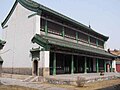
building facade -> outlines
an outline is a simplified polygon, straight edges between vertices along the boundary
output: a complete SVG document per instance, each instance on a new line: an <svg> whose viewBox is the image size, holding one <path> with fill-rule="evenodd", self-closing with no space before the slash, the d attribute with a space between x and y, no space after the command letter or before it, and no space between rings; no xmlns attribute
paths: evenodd
<svg viewBox="0 0 120 90"><path fill-rule="evenodd" d="M115 70L116 72L120 72L120 50L115 50L117 49L113 50L110 50L110 53L116 56L115 61L114 59L115 65Z"/></svg>
<svg viewBox="0 0 120 90"><path fill-rule="evenodd" d="M2 56L4 60L5 61L3 65L4 67L4 72L9 73L27 74L38 75L46 76L53 75L64 74L85 73L92 73L96 72L97 73L104 70L106 72L111 72L113 67L113 60L114 56L106 51L104 49L105 42L108 40L108 37L103 35L84 25L72 19L57 12L46 7L31 0L16 0L10 12L2 24L3 29L3 39L7 42L3 51L7 51L6 53L2 55Z"/></svg>

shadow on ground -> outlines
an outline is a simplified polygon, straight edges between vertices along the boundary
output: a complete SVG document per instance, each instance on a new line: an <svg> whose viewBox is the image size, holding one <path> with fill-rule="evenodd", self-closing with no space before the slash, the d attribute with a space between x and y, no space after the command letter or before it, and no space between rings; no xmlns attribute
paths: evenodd
<svg viewBox="0 0 120 90"><path fill-rule="evenodd" d="M120 84L119 84L117 85L116 85L104 88L98 89L96 90L120 90Z"/></svg>

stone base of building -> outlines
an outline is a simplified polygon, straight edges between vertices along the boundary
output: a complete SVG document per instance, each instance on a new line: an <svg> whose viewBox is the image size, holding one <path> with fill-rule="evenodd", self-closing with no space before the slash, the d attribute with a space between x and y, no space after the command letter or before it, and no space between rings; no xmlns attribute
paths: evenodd
<svg viewBox="0 0 120 90"><path fill-rule="evenodd" d="M14 74L27 75L32 75L32 68L0 68L0 73L3 73ZM49 76L49 68L39 68L38 72L39 70L39 76L44 76L45 77Z"/></svg>
<svg viewBox="0 0 120 90"><path fill-rule="evenodd" d="M43 68L43 76L45 77L49 76L49 68Z"/></svg>
<svg viewBox="0 0 120 90"><path fill-rule="evenodd" d="M14 74L27 75L32 75L32 68L3 68L2 71L4 73Z"/></svg>
<svg viewBox="0 0 120 90"><path fill-rule="evenodd" d="M46 77L49 76L49 68L39 68L39 75L42 76Z"/></svg>

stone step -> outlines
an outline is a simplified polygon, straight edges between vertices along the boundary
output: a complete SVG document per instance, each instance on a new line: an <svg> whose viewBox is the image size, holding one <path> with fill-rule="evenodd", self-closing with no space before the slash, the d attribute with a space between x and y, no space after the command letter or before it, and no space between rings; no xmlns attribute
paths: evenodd
<svg viewBox="0 0 120 90"><path fill-rule="evenodd" d="M46 80L43 76L39 76L38 78L38 82L42 82L40 83L46 82Z"/></svg>
<svg viewBox="0 0 120 90"><path fill-rule="evenodd" d="M28 82L37 82L41 83L45 82L45 78L41 76L37 76L33 78Z"/></svg>
<svg viewBox="0 0 120 90"><path fill-rule="evenodd" d="M29 77L23 80L23 82L28 82L35 77L33 76L29 76Z"/></svg>
<svg viewBox="0 0 120 90"><path fill-rule="evenodd" d="M38 77L40 76L36 76L29 81L30 82L38 82Z"/></svg>
<svg viewBox="0 0 120 90"><path fill-rule="evenodd" d="M45 78L41 76L30 76L24 80L22 81L25 82L38 82L42 83L45 82Z"/></svg>

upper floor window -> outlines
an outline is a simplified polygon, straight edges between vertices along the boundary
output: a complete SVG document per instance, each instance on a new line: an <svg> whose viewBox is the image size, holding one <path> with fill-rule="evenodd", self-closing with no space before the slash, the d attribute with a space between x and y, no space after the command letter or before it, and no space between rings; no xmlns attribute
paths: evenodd
<svg viewBox="0 0 120 90"><path fill-rule="evenodd" d="M67 28L65 26L64 30L65 34L65 37L72 38L72 39L76 39L76 31L72 30L73 29Z"/></svg>
<svg viewBox="0 0 120 90"><path fill-rule="evenodd" d="M52 33L57 35L61 35L62 33L62 26L59 25L48 21L47 23L48 27L48 33Z"/></svg>
<svg viewBox="0 0 120 90"><path fill-rule="evenodd" d="M40 27L41 31L45 31L45 20L43 19L42 18L40 23L41 23Z"/></svg>
<svg viewBox="0 0 120 90"><path fill-rule="evenodd" d="M90 43L96 45L96 39L92 37L90 37Z"/></svg>
<svg viewBox="0 0 120 90"><path fill-rule="evenodd" d="M98 40L98 46L103 47L104 47L104 42L100 40Z"/></svg>
<svg viewBox="0 0 120 90"><path fill-rule="evenodd" d="M84 42L88 42L88 36L85 34L79 32L78 35L78 40L80 40Z"/></svg>
<svg viewBox="0 0 120 90"><path fill-rule="evenodd" d="M41 31L44 31L45 33L45 26L47 26L47 32L50 33L61 36L65 36L67 38L74 39L74 41L77 37L78 41L81 41L85 43L89 43L87 42L90 41L90 44L98 46L96 45L98 44L99 47L103 48L104 46L104 41L98 40L98 41L96 44L96 38L91 36L90 37L84 33L82 32L75 31L73 28L62 25L63 24L56 23L53 21L54 22L47 20L47 24L46 21L46 20L42 18L41 19L41 26L40 24Z"/></svg>

